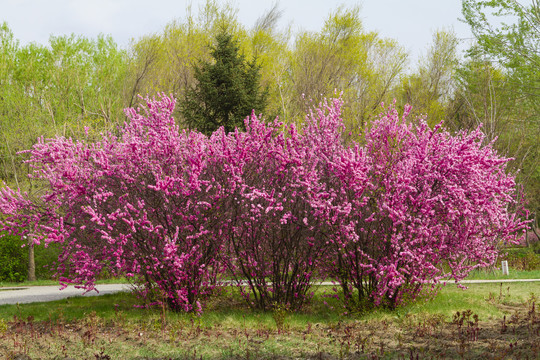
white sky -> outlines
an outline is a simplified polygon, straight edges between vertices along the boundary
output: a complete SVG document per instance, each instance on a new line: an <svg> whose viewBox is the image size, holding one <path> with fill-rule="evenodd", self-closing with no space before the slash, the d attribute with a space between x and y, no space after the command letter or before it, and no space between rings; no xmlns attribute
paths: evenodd
<svg viewBox="0 0 540 360"><path fill-rule="evenodd" d="M130 40L149 33L160 32L166 24L176 19L180 20L185 19L187 5L191 3L194 11L206 0L30 0L0 0L0 22L6 21L16 37L23 45L32 42L47 44L50 35L74 34L94 37L101 33L110 34L120 46L126 47ZM467 49L471 35L467 25L457 21L461 16L461 0L345 0L340 1L324 0L280 0L277 5L284 12L281 22L283 26L292 24L294 32L300 29L315 31L319 30L330 12L336 10L339 5L349 6L360 5L364 28L369 31L376 30L382 36L396 39L410 52L412 60L418 58L430 44L433 31L439 29L454 29L459 39L465 39L461 48ZM238 9L238 18L248 29L252 27L256 19L274 4L275 0L231 0L232 5Z"/></svg>

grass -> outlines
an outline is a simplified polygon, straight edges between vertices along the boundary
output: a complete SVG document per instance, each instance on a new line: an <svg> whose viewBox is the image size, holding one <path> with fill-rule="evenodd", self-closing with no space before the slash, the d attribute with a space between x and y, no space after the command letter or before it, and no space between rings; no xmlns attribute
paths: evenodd
<svg viewBox="0 0 540 360"><path fill-rule="evenodd" d="M55 357L85 359L138 359L280 359L297 358L346 359L421 358L462 358L463 353L469 358L526 358L536 359L540 354L540 312L536 307L531 314L532 293L540 299L540 283L471 284L466 291L450 284L442 288L433 300L424 299L393 311L383 309L348 314L336 299L323 297L324 287L320 287L310 304L300 312L274 311L263 312L248 309L234 289L208 300L207 310L200 316L173 313L161 308L143 309L134 307L138 300L130 293L121 293L96 297L77 297L53 302L0 306L0 355L9 358L21 353L27 354L33 359L50 359ZM467 320L460 326L456 313ZM475 314L480 320L476 326L472 320Z"/></svg>
<svg viewBox="0 0 540 360"><path fill-rule="evenodd" d="M421 302L419 301L404 308L414 313L440 314L451 317L455 311L469 309L480 316L483 319L492 319L502 317L505 313L505 308L499 305L517 306L524 303L534 294L540 298L540 282L535 283L498 283L476 284L467 284L468 288L464 290L453 284L447 284L434 299L430 301Z"/></svg>
<svg viewBox="0 0 540 360"><path fill-rule="evenodd" d="M8 282L0 281L0 288L3 287L19 287L34 286L38 286L57 285L59 281L53 280L49 280L41 279L39 280L34 281L12 282Z"/></svg>
<svg viewBox="0 0 540 360"><path fill-rule="evenodd" d="M441 314L450 318L457 309L470 309L483 318L488 319L505 315L498 304L516 305L523 304L533 293L540 297L540 282L538 283L504 283L468 284L468 289L461 289L452 284L445 285L434 299L421 299L411 304L393 311L389 310L375 310L360 314L353 314L356 320L372 320L397 319L405 314ZM153 315L161 315L162 308L145 309L136 307L138 300L132 293L118 293L92 297L76 297L50 302L0 306L0 319L9 320L16 316L20 318L32 317L37 321L61 318L70 321L81 320L91 312L104 319L114 319L118 312L122 312L132 320L138 320ZM209 299L207 309L199 319L204 325L221 324L230 324L236 327L240 321L247 324L253 323L270 325L274 323L272 312L262 312L247 308L238 296L230 293L210 300ZM339 301L323 297L323 291L329 287L321 286L310 305L300 312L287 314L289 325L304 326L308 323L337 322L349 317ZM183 313L177 314L167 311L167 316L174 319L185 317ZM323 305L324 300L329 305Z"/></svg>
<svg viewBox="0 0 540 360"><path fill-rule="evenodd" d="M471 272L467 278L467 280L490 280L513 279L540 279L540 270L523 271L510 269L509 270L509 275L503 275L501 270L486 270L482 269Z"/></svg>

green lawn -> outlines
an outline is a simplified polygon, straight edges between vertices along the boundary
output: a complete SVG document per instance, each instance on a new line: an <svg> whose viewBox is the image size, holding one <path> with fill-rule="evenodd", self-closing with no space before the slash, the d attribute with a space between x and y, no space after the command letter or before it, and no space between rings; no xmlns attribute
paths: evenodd
<svg viewBox="0 0 540 360"><path fill-rule="evenodd" d="M470 273L467 279L472 280L488 280L511 279L540 279L540 270L522 271L514 270L510 268L509 271L509 275L503 275L501 270L485 271L487 270L477 270Z"/></svg>
<svg viewBox="0 0 540 360"><path fill-rule="evenodd" d="M485 318L501 316L503 313L497 305L501 303L514 304L522 304L533 294L540 298L540 282L528 282L526 283L505 283L467 284L468 289L462 289L453 284L448 284L441 288L435 299L420 299L412 304L393 310L376 310L361 314L354 314L355 318L360 320L394 318L398 318L404 314L437 313L450 317L456 310L468 308ZM119 311L133 319L140 319L148 316L161 314L162 309L142 309L135 307L139 302L131 293L119 293L93 297L75 297L51 302L14 305L0 305L0 319L10 320L15 314L21 317L31 316L36 320L45 320L60 316L67 320L83 319L90 311L105 319L114 318ZM246 308L234 289L228 293L208 301L207 310L199 320L209 324L222 323L231 323L232 319L243 322L273 323L272 312L263 313ZM339 321L350 316L338 300L322 295L326 290L331 295L331 287L321 286L310 304L301 312L288 314L288 322L302 326L308 323ZM167 312L167 316L174 318L188 315Z"/></svg>

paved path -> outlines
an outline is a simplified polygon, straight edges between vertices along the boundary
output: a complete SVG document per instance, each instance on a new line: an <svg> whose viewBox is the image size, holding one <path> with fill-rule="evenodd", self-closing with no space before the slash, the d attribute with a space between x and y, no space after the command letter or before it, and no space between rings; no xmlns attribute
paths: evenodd
<svg viewBox="0 0 540 360"><path fill-rule="evenodd" d="M96 296L106 294L115 293L121 291L129 291L131 287L127 284L104 284L95 286L99 292L92 291L85 294L83 289L75 289L72 285L63 290L59 290L59 286L32 286L10 287L0 288L0 305L21 303L42 302L53 301L75 296ZM487 283L533 282L540 282L540 279L502 279L498 280L464 280L460 283L466 284ZM335 285L330 282L324 282L317 285ZM446 284L454 284L454 282L450 281Z"/></svg>
<svg viewBox="0 0 540 360"><path fill-rule="evenodd" d="M69 286L63 290L59 290L61 286L26 286L6 288L0 288L0 305L7 304L42 302L53 301L75 296L94 296L115 293L120 291L129 290L129 285L125 284L103 284L95 286L99 292L93 291L84 294L84 289L77 289L72 286Z"/></svg>
<svg viewBox="0 0 540 360"><path fill-rule="evenodd" d="M461 283L466 284L487 283L502 283L523 282L540 282L540 279L499 279L497 280L462 280ZM451 284L455 282L452 281L448 281L447 284Z"/></svg>

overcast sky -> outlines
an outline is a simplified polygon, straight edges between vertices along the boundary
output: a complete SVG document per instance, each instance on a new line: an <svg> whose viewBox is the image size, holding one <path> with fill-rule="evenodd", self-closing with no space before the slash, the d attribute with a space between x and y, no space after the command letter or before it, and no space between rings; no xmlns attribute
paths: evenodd
<svg viewBox="0 0 540 360"><path fill-rule="evenodd" d="M173 20L184 20L187 6L190 2L195 11L206 0L153 0L149 1L133 0L0 0L0 22L6 21L16 37L23 44L34 42L46 44L50 35L75 34L94 37L101 33L110 34L120 46L126 47L131 39L147 34L161 31L165 25ZM292 24L294 31L303 30L318 31L329 13L337 9L339 5L349 6L360 5L365 29L378 31L382 36L397 39L410 53L414 60L430 45L432 32L438 29L453 29L460 39L464 39L462 49L468 47L471 35L467 25L460 22L461 0L345 0L341 1L323 0L280 0L277 5L283 11L282 26ZM238 9L238 19L249 28L253 27L254 21L274 4L275 0L231 0L231 4Z"/></svg>

